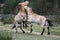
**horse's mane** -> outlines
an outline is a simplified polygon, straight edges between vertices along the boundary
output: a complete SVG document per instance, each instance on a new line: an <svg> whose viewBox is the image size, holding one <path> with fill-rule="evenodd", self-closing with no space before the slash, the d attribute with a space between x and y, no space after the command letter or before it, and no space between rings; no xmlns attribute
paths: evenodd
<svg viewBox="0 0 60 40"><path fill-rule="evenodd" d="M37 10L33 8L32 9L32 10L34 13L39 14L38 10Z"/></svg>
<svg viewBox="0 0 60 40"><path fill-rule="evenodd" d="M34 9L29 7L29 9L32 14L36 14L39 15L39 13Z"/></svg>
<svg viewBox="0 0 60 40"><path fill-rule="evenodd" d="M30 12L32 13L36 13L37 15L37 11L32 8L30 8Z"/></svg>
<svg viewBox="0 0 60 40"><path fill-rule="evenodd" d="M28 6L25 6L25 8L29 10L30 13L35 13L39 14L39 12L35 9Z"/></svg>
<svg viewBox="0 0 60 40"><path fill-rule="evenodd" d="M20 12L24 12L24 7L21 2L20 4L19 2L18 8Z"/></svg>

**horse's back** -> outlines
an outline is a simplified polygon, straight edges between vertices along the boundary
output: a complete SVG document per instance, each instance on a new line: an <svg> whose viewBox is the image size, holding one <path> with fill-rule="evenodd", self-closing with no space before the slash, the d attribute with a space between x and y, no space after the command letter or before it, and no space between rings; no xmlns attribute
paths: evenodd
<svg viewBox="0 0 60 40"><path fill-rule="evenodd" d="M44 16L40 16L40 21L41 23L45 23L46 19L46 17Z"/></svg>

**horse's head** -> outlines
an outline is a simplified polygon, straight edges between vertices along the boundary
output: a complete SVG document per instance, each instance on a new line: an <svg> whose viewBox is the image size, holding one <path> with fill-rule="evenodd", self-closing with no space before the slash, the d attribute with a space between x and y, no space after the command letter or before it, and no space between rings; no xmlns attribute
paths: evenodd
<svg viewBox="0 0 60 40"><path fill-rule="evenodd" d="M19 8L22 4L23 7L28 5L29 2L27 1L23 2L22 2L18 4Z"/></svg>
<svg viewBox="0 0 60 40"><path fill-rule="evenodd" d="M20 3L19 2L18 7L19 11L22 12L24 11L24 6L25 6L24 2Z"/></svg>
<svg viewBox="0 0 60 40"><path fill-rule="evenodd" d="M27 6L24 7L29 14L32 14L33 13L32 8L31 8Z"/></svg>
<svg viewBox="0 0 60 40"><path fill-rule="evenodd" d="M28 5L29 2L27 1L23 2L22 2L18 4L18 8L21 12L24 11L24 7Z"/></svg>
<svg viewBox="0 0 60 40"><path fill-rule="evenodd" d="M26 6L30 3L27 1L24 2L25 6Z"/></svg>

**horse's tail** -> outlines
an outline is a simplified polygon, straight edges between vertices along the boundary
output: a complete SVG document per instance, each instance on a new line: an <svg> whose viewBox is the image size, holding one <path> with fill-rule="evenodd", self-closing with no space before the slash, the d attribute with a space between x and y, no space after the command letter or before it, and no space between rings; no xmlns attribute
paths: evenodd
<svg viewBox="0 0 60 40"><path fill-rule="evenodd" d="M45 21L47 21L49 26L53 26L52 22L48 19Z"/></svg>

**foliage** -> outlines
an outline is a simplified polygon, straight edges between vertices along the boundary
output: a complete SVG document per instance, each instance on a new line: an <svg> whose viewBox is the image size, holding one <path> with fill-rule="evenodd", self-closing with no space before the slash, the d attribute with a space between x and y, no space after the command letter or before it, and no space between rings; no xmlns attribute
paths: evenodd
<svg viewBox="0 0 60 40"><path fill-rule="evenodd" d="M6 16L2 17L1 22L2 20L3 24L10 24L14 22L14 16Z"/></svg>
<svg viewBox="0 0 60 40"><path fill-rule="evenodd" d="M16 7L20 1L21 0L6 0L4 3L4 5L3 10L5 14L8 14L12 12Z"/></svg>
<svg viewBox="0 0 60 40"><path fill-rule="evenodd" d="M30 0L30 4L29 5L35 10L36 10L37 13L41 15L41 14L44 15L49 14L47 15L53 14L51 15L56 14L52 12L56 12L57 9L58 11L59 5L59 0ZM59 13L58 12L58 14L59 14Z"/></svg>
<svg viewBox="0 0 60 40"><path fill-rule="evenodd" d="M57 16L53 16L49 19L55 24L56 23L60 23L60 16L59 16L55 15Z"/></svg>
<svg viewBox="0 0 60 40"><path fill-rule="evenodd" d="M4 31L0 31L0 40L12 40L12 34L9 32Z"/></svg>
<svg viewBox="0 0 60 40"><path fill-rule="evenodd" d="M0 0L0 3L4 3L5 0Z"/></svg>
<svg viewBox="0 0 60 40"><path fill-rule="evenodd" d="M57 11L55 10L58 10L60 6L59 7L59 3L60 5L59 0L27 0L31 3L29 3L29 7L33 8L36 12L36 13L42 15L40 14L44 15L49 14L47 15L52 14L52 15L56 13L52 13ZM13 13L14 9L15 9L19 2L24 1L22 0L4 0L6 1L3 0L4 2L3 12L4 11L3 13L8 13L6 14ZM59 14L59 13L58 12L58 14Z"/></svg>

